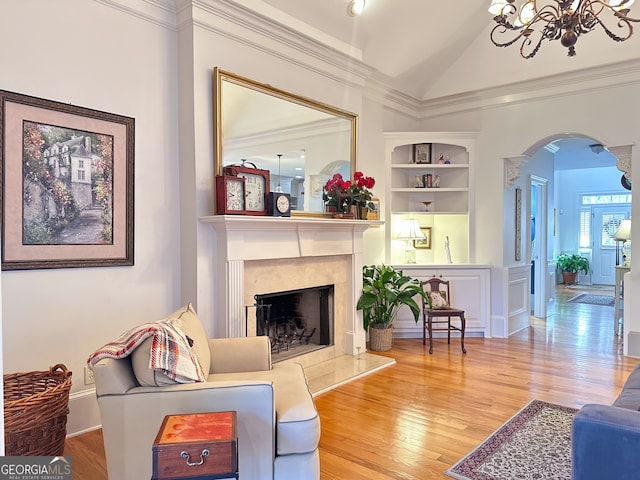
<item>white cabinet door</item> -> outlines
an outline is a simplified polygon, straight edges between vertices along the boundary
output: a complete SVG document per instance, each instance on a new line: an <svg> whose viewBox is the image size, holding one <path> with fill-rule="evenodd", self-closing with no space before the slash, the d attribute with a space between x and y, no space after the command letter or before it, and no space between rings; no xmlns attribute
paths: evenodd
<svg viewBox="0 0 640 480"><path fill-rule="evenodd" d="M466 335L490 337L490 333L488 328L490 324L490 267L471 268L473 267L460 268L443 267L433 268L426 266L410 266L403 265L396 267L406 274L423 281L435 276L450 281L451 304L456 307L465 311L466 327ZM394 323L394 336L401 337L422 337L422 314L416 325L410 310L402 306Z"/></svg>

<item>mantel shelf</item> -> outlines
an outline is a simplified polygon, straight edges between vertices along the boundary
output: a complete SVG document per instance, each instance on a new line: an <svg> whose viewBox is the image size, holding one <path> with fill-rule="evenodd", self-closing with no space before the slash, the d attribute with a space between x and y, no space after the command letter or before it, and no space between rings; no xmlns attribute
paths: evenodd
<svg viewBox="0 0 640 480"><path fill-rule="evenodd" d="M328 217L317 216L302 216L282 217L260 216L230 215L215 215L211 216L200 217L200 221L212 224L216 230L257 230L261 231L268 230L281 230L281 231L302 229L306 230L313 229L328 229L333 231L340 230L365 230L369 227L383 225L384 221L346 219L336 219Z"/></svg>

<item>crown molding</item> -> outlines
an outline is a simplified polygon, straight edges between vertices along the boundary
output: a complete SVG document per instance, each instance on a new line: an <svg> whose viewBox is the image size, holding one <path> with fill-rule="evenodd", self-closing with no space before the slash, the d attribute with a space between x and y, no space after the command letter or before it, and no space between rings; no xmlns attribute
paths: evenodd
<svg viewBox="0 0 640 480"><path fill-rule="evenodd" d="M605 88L636 84L640 83L640 59L634 59L546 77L519 82L433 99L420 101L421 121L455 113L462 113L522 103L545 98L550 98L598 91Z"/></svg>
<svg viewBox="0 0 640 480"><path fill-rule="evenodd" d="M316 40L279 22L234 2L227 0L187 0L185 3L194 5L193 19L194 25L288 62L352 87L361 87L374 70L359 59Z"/></svg>
<svg viewBox="0 0 640 480"><path fill-rule="evenodd" d="M175 0L94 0L95 2L125 13L148 22L155 24L173 31L177 31L176 12L176 4Z"/></svg>

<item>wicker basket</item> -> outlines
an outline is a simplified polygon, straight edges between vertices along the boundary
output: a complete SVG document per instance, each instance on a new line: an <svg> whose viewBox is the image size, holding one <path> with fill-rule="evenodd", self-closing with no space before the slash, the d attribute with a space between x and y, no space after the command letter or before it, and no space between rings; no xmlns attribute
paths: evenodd
<svg viewBox="0 0 640 480"><path fill-rule="evenodd" d="M46 371L38 371L8 374L4 376L5 453L8 456L46 456L63 455L65 443L69 395L72 382L72 373L63 364L58 364Z"/></svg>
<svg viewBox="0 0 640 480"><path fill-rule="evenodd" d="M370 344L369 346L371 351L387 351L392 348L393 332L393 327L381 329L377 328L369 328Z"/></svg>

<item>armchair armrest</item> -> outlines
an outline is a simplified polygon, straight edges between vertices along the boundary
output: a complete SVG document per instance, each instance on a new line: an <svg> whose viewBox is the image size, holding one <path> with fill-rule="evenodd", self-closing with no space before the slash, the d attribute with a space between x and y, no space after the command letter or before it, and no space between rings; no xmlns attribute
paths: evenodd
<svg viewBox="0 0 640 480"><path fill-rule="evenodd" d="M271 347L269 338L266 336L258 336L254 337L234 338L225 338L209 339L209 344L211 355L211 359L210 374L225 373L237 373L255 371L264 371L271 370Z"/></svg>
<svg viewBox="0 0 640 480"><path fill-rule="evenodd" d="M572 428L572 478L579 480L600 480L605 479L620 480L637 478L640 466L640 412L623 408L605 405L591 404L583 407L575 416Z"/></svg>

